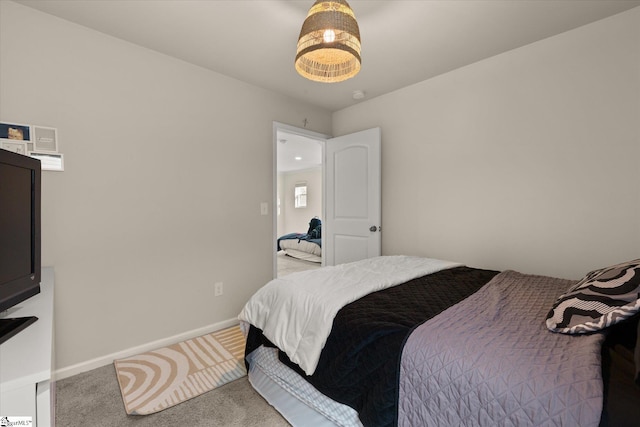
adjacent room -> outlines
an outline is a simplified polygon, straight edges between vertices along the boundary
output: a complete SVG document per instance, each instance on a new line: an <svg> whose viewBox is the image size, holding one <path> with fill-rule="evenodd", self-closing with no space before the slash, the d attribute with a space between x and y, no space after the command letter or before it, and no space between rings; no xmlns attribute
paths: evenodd
<svg viewBox="0 0 640 427"><path fill-rule="evenodd" d="M37 426L230 426L633 425L640 416L640 325L640 174L640 0L294 0L0 0L0 256L0 318L38 317L0 343L0 416ZM2 294L11 286L18 228L26 232L26 280L40 283L16 298ZM9 176L14 167L30 171L23 191ZM22 200L32 203L16 214L12 208Z"/></svg>
<svg viewBox="0 0 640 427"><path fill-rule="evenodd" d="M275 204L277 221L276 225L277 247L277 277L294 272L317 268L322 265L322 226L323 204L322 182L323 174L323 141L278 129L276 133L277 190Z"/></svg>

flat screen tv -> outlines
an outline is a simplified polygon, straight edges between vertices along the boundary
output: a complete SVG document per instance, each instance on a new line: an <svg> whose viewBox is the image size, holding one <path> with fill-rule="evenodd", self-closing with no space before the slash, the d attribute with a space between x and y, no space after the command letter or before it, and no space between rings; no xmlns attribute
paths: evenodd
<svg viewBox="0 0 640 427"><path fill-rule="evenodd" d="M39 160L30 157L0 149L0 344L13 336L37 320L35 316L13 317L11 308L40 292L41 270L41 168Z"/></svg>

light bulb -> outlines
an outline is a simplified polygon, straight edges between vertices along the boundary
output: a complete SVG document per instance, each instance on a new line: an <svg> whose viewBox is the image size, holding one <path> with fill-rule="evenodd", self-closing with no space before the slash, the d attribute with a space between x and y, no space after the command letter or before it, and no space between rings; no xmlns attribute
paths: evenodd
<svg viewBox="0 0 640 427"><path fill-rule="evenodd" d="M335 34L334 30L330 29L326 29L323 34L323 38L325 43L330 43L335 41Z"/></svg>

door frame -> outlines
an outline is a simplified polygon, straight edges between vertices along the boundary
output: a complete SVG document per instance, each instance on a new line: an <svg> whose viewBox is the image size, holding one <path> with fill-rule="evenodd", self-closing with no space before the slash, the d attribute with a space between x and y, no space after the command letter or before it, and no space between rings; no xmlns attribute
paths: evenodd
<svg viewBox="0 0 640 427"><path fill-rule="evenodd" d="M324 181L326 163L325 150L326 140L332 136L285 124L277 121L273 121L272 133L273 145L272 171L273 169L272 184L273 189L272 196L272 270L272 277L277 278L277 219L277 180L278 176L277 163L277 158L278 140L277 135L278 131L282 131L310 138L321 142L322 158L322 180ZM323 187L322 194L322 218L326 218L326 209L325 190ZM322 250L322 264L324 267L324 244Z"/></svg>

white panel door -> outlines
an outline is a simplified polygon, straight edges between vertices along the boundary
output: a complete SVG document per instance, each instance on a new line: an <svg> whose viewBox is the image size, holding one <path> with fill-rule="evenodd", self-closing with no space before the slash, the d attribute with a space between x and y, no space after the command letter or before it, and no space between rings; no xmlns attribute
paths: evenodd
<svg viewBox="0 0 640 427"><path fill-rule="evenodd" d="M381 255L381 131L379 127L327 140L325 148L326 157L325 172L325 219L323 225L322 235L324 265L336 265Z"/></svg>

